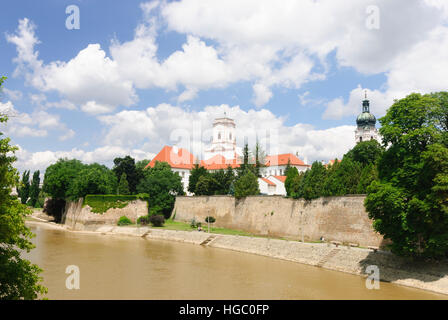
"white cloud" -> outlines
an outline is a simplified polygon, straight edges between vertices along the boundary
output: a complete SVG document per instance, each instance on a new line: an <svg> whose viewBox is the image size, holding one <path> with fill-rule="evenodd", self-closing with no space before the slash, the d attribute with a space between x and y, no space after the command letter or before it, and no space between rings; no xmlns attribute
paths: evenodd
<svg viewBox="0 0 448 320"><path fill-rule="evenodd" d="M56 131L60 133L62 132L59 139L63 141L71 138L76 134L73 130L67 128L66 124L62 123L59 116L54 114L51 114L43 110L36 110L30 114L17 111L12 102L10 101L4 103L0 103L0 113L6 114L10 117L8 121L4 126L3 130L8 136L21 138L24 137L47 137L49 131Z"/></svg>
<svg viewBox="0 0 448 320"><path fill-rule="evenodd" d="M265 85L260 83L258 83L253 85L254 97L253 101L256 106L262 106L266 104L271 98L273 94L271 90Z"/></svg>
<svg viewBox="0 0 448 320"><path fill-rule="evenodd" d="M371 100L371 111L377 116L382 116L393 103L394 99L399 99L403 98L412 92L427 93L446 90L448 86L448 27L441 26L431 31L426 40L420 42L413 46L412 49L400 54L396 60L390 65L390 70L387 75L388 77L383 91L367 89L369 99ZM339 119L346 116L352 116L361 113L361 101L363 96L364 89L359 86L350 92L349 98L346 103L343 98L337 98L329 102L323 116L326 119Z"/></svg>
<svg viewBox="0 0 448 320"><path fill-rule="evenodd" d="M12 101L21 100L23 96L23 95L21 91L17 90L10 90L6 88L2 88L0 91L0 92L3 91L9 99L14 100Z"/></svg>
<svg viewBox="0 0 448 320"><path fill-rule="evenodd" d="M28 83L45 92L50 91L56 91L72 104L83 104L93 101L100 105L107 105L112 109L119 105L130 106L138 100L132 83L122 78L117 67L116 62L107 57L99 44L91 44L77 54L74 58L67 62L55 61L45 65L38 57L38 53L33 47L40 42L35 35L35 26L26 18L19 21L19 27L14 35L7 35L7 41L16 45L18 55L14 60L18 65L15 74L24 74Z"/></svg>
<svg viewBox="0 0 448 320"><path fill-rule="evenodd" d="M200 90L212 88L223 88L241 81L250 81L254 91L254 101L257 106L265 105L272 97L272 87L299 88L306 82L325 79L328 68L328 55L334 51L340 65L354 68L362 73L375 74L391 71L399 56L409 51L416 44L424 40L443 20L446 7L440 0L419 0L347 0L343 6L332 0L285 0L280 3L267 0L250 0L243 6L237 0L219 1L182 0L174 2L155 1L140 5L145 21L137 26L132 40L121 43L115 38L110 47L109 58L97 43L89 45L68 62L55 61L45 65L38 58L38 53L34 48L38 41L34 31L35 27L26 19L20 21L16 34L6 36L9 42L16 44L18 71L28 70L26 74L29 83L44 91L55 90L72 103L82 105L81 110L95 114L110 112L118 105L129 106L138 101L134 88L145 89L154 87L169 90L182 90L177 102L184 102L195 98ZM185 34L187 39L180 50L174 51L161 62L158 57L157 35L162 28ZM365 26L370 14L365 9L374 4L379 10L380 28L371 30Z"/></svg>
<svg viewBox="0 0 448 320"><path fill-rule="evenodd" d="M213 120L217 117L222 116L224 112L235 120L237 127L237 146L242 147L246 140L252 148L257 138L267 151L274 153L298 152L302 157L306 157L311 160L322 159L328 160L336 157L340 157L354 145L354 126L344 126L323 130L317 130L312 125L298 124L291 126L285 125L286 118L276 116L270 111L266 109L244 111L238 106L231 107L227 105L215 106L208 106L200 111L187 111L179 107L166 104L162 104L142 111L132 110L125 110L113 115L100 116L100 120L106 127L104 144L124 147L137 146L139 150L156 153L165 145L176 145L186 148L196 155L201 155L210 140Z"/></svg>

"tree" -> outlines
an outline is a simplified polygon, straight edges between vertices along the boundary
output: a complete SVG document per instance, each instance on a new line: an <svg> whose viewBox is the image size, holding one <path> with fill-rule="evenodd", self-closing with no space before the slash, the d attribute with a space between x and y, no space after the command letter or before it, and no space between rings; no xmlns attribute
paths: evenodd
<svg viewBox="0 0 448 320"><path fill-rule="evenodd" d="M358 162L364 167L370 164L373 164L377 162L384 150L382 146L375 140L370 140L368 141L360 142L343 157L350 157L354 161Z"/></svg>
<svg viewBox="0 0 448 320"><path fill-rule="evenodd" d="M42 270L36 265L21 257L21 251L29 252L34 246L30 240L33 235L29 229L25 224L25 218L30 212L25 205L21 204L15 197L11 196L12 188L18 184L19 178L17 171L12 165L16 160L14 154L19 148L11 146L9 138L2 138L4 133L0 132L0 299L4 300L23 299L35 299L47 292L47 289L41 285L42 278L38 275ZM8 119L7 115L0 114L0 124L6 123ZM5 78L0 76L0 87Z"/></svg>
<svg viewBox="0 0 448 320"><path fill-rule="evenodd" d="M365 206L370 218L374 219L373 227L386 238L392 240L391 248L393 252L400 255L421 258L442 258L446 256L448 251L448 152L446 118L446 111L448 107L445 93L440 93L424 95L414 93L409 95L405 98L397 101L389 108L385 116L380 119L381 126L380 133L383 138L383 146L389 146L378 160L378 175L379 181L374 181L367 189L367 196L365 200Z"/></svg>
<svg viewBox="0 0 448 320"><path fill-rule="evenodd" d="M285 187L287 194L288 197L292 197L292 193L291 186L293 182L294 179L299 176L299 173L297 168L295 167L291 167L287 170L285 170L286 175L285 186Z"/></svg>
<svg viewBox="0 0 448 320"><path fill-rule="evenodd" d="M29 205L33 207L36 207L36 203L38 202L38 199L40 191L40 171L38 170L34 172L30 189L30 192L29 197L30 195Z"/></svg>
<svg viewBox="0 0 448 320"><path fill-rule="evenodd" d="M199 165L200 164L195 164L193 168L190 172L189 180L188 189L189 192L195 194L196 192L196 186L200 177L208 174L208 172L206 168Z"/></svg>
<svg viewBox="0 0 448 320"><path fill-rule="evenodd" d="M30 192L30 184L29 180L30 172L25 170L22 175L22 179L20 185L20 186L17 190L19 198L20 196L21 202L22 204L26 204L28 200Z"/></svg>
<svg viewBox="0 0 448 320"><path fill-rule="evenodd" d="M302 179L301 184L300 196L307 200L310 200L318 198L323 195L323 185L325 181L327 172L325 166L321 162L315 161L312 165L311 169L305 172L305 174Z"/></svg>
<svg viewBox="0 0 448 320"><path fill-rule="evenodd" d="M370 165L365 166L362 170L357 188L357 193L360 194L366 194L368 186L374 181L378 181L378 174L376 165L372 164L368 164Z"/></svg>
<svg viewBox="0 0 448 320"><path fill-rule="evenodd" d="M246 143L243 150L243 164L242 162L237 170L238 174L238 178L242 177L243 176L249 171L253 172L255 175L255 167L253 164L249 163L250 155L248 144Z"/></svg>
<svg viewBox="0 0 448 320"><path fill-rule="evenodd" d="M261 177L260 170L261 168L265 166L265 163L266 155L259 142L258 139L257 139L254 151L253 152L253 153L255 157L255 162L254 173L255 173L257 177Z"/></svg>
<svg viewBox="0 0 448 320"><path fill-rule="evenodd" d="M196 185L196 190L195 195L214 195L217 188L218 183L217 182L212 175L208 174L210 175L204 175L200 177Z"/></svg>
<svg viewBox="0 0 448 320"><path fill-rule="evenodd" d="M123 158L116 158L113 160L114 164L113 171L115 174L118 182L124 172L126 174L129 185L130 192L133 194L136 193L136 188L138 184L143 177L139 175L139 173L137 170L134 158L127 156Z"/></svg>
<svg viewBox="0 0 448 320"><path fill-rule="evenodd" d="M87 165L76 175L69 187L69 189L66 193L67 199L75 200L82 198L89 194L115 194L117 189L117 179L113 172L105 166L94 162L93 164Z"/></svg>
<svg viewBox="0 0 448 320"><path fill-rule="evenodd" d="M252 171L248 170L244 175L237 179L234 185L234 189L235 195L236 198L240 198L252 195L256 195L260 194L258 182L258 179Z"/></svg>
<svg viewBox="0 0 448 320"><path fill-rule="evenodd" d="M59 199L63 200L68 199L70 195L74 195L73 191L69 195L69 189L72 183L77 177L81 171L86 167L78 160L59 159L55 164L51 165L47 168L45 173L43 187L43 191L54 199Z"/></svg>
<svg viewBox="0 0 448 320"><path fill-rule="evenodd" d="M127 174L123 172L123 173L120 179L118 186L118 194L124 195L128 195L130 194L129 187L126 175Z"/></svg>
<svg viewBox="0 0 448 320"><path fill-rule="evenodd" d="M151 207L158 207L159 209L166 219L170 217L173 207L174 209L175 196L184 194L181 178L178 173L173 172L167 162L156 162L153 168L148 168L145 172L145 177L140 182L137 187L137 191L140 193L145 193L149 194Z"/></svg>
<svg viewBox="0 0 448 320"><path fill-rule="evenodd" d="M362 173L362 167L360 163L345 155L340 163L335 162L331 167L327 169L327 176L323 185L324 186L321 195L330 196L340 196L348 194L356 194L358 185L360 181L361 171Z"/></svg>
<svg viewBox="0 0 448 320"><path fill-rule="evenodd" d="M211 173L211 176L214 180L214 194L217 195L226 195L230 193L230 189L231 185L235 178L233 170L230 166L225 170L221 169Z"/></svg>

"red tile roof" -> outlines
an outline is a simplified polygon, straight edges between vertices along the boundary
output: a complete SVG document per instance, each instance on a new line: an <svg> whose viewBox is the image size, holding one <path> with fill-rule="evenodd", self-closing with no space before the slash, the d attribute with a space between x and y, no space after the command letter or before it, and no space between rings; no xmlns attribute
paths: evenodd
<svg viewBox="0 0 448 320"><path fill-rule="evenodd" d="M197 162L194 156L190 152L182 148L178 148L175 152L175 147L165 146L163 148L152 160L145 168L154 167L156 161L163 162L167 162L172 168L187 169L191 170ZM228 159L221 155L217 155L207 160L201 160L199 164L209 170L227 169L229 165L234 169L240 166L241 162L240 158L235 154L235 159ZM281 165L287 165L289 160L291 165L296 165L310 167L293 154L289 153L290 154L283 154L267 156L265 164L266 166Z"/></svg>
<svg viewBox="0 0 448 320"><path fill-rule="evenodd" d="M289 159L291 165L309 166L304 163L304 162L294 155L290 153L286 154L283 154L267 156L265 165L267 166L278 165L287 165Z"/></svg>
<svg viewBox="0 0 448 320"><path fill-rule="evenodd" d="M200 164L208 170L212 170L227 169L229 165L233 168L236 168L240 166L240 161L236 158L232 159L228 159L221 155L216 155L211 158L207 160L202 160Z"/></svg>
<svg viewBox="0 0 448 320"><path fill-rule="evenodd" d="M273 177L282 182L285 183L287 177L285 176L273 176Z"/></svg>
<svg viewBox="0 0 448 320"><path fill-rule="evenodd" d="M259 178L262 180L267 183L267 184L272 186L276 186L276 184L269 180L265 178Z"/></svg>
<svg viewBox="0 0 448 320"><path fill-rule="evenodd" d="M192 169L196 161L194 156L190 152L185 149L181 148L176 148L169 146L165 146L152 160L145 168L154 167L156 161L163 162L167 162L172 168L187 169Z"/></svg>

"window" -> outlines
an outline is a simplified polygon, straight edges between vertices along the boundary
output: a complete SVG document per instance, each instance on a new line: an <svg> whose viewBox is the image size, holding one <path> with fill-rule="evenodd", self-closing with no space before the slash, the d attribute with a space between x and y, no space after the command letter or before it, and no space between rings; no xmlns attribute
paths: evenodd
<svg viewBox="0 0 448 320"><path fill-rule="evenodd" d="M218 133L218 140L222 139L221 138L221 133Z"/></svg>
<svg viewBox="0 0 448 320"><path fill-rule="evenodd" d="M229 133L229 139L232 140L232 135L233 134Z"/></svg>

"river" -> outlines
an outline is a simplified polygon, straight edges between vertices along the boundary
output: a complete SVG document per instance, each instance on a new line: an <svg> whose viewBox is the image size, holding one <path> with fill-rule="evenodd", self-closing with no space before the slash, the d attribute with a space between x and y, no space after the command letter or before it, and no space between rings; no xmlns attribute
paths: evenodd
<svg viewBox="0 0 448 320"><path fill-rule="evenodd" d="M32 225L31 230L37 235L33 240L37 247L24 256L43 269L44 284L48 289L47 298L52 299L447 299L448 296L382 282L379 290L367 289L365 285L366 280L362 277L282 260L221 249L161 240L148 240L141 238L75 233ZM66 280L70 275L65 272L68 265L77 265L80 271L80 289L66 289Z"/></svg>

